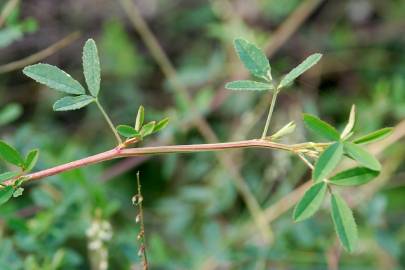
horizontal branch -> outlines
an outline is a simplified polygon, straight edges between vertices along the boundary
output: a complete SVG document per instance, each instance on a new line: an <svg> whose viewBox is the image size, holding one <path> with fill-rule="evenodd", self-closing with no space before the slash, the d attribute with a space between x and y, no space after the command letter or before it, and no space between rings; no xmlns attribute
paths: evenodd
<svg viewBox="0 0 405 270"><path fill-rule="evenodd" d="M227 150L231 149L252 148L268 148L289 151L293 151L300 145L289 145L272 142L265 140L252 139L254 140L248 140L232 142L205 144L179 145L169 146L144 147L138 148L115 148L108 151L57 166L26 175L26 181L32 181L55 175L66 171L109 160L120 158L138 156L152 155L174 153L180 153L203 152ZM8 185L13 184L12 180L4 184Z"/></svg>

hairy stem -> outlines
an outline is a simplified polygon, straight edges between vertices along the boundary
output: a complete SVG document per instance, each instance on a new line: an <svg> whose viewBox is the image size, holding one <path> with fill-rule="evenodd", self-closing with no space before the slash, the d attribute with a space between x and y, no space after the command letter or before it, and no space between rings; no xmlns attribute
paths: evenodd
<svg viewBox="0 0 405 270"><path fill-rule="evenodd" d="M121 137L120 136L117 132L111 120L108 115L105 111L104 109L97 98L96 98L95 102L97 105L97 106L101 112L103 116L108 124L114 135L117 141L118 145L121 145L122 143Z"/></svg>
<svg viewBox="0 0 405 270"><path fill-rule="evenodd" d="M262 135L261 139L265 139L266 136L268 131L271 120L275 105L276 101L279 91L280 90L276 89L272 97L271 103L268 114L266 122Z"/></svg>

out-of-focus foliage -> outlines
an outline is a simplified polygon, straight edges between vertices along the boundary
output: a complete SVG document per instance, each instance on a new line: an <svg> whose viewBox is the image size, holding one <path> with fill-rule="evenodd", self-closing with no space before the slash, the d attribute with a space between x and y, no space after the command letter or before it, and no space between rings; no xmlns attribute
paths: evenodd
<svg viewBox="0 0 405 270"><path fill-rule="evenodd" d="M153 269L326 269L336 254L336 240L330 214L322 208L314 218L298 223L291 222L292 210L278 217L271 225L276 239L272 245L263 245L250 216L234 187L231 176L212 153L157 156L133 167L131 161L116 160L65 173L28 186L21 196L0 207L0 269L89 269L93 260L102 254L101 249L90 249L92 237L86 233L95 221L111 225L111 238L102 243L108 250L109 269L128 269L139 263L137 235L139 229L134 220L136 211L131 204L131 198L136 192L136 171L141 171L148 258ZM357 104L357 123L354 128L359 136L386 126L396 126L405 117L404 40L403 34L405 5L402 1L362 1L324 1L270 59L274 77L279 78L312 52L323 52L321 65L300 78L282 95L271 128L272 134L290 121L296 122L295 132L283 140L291 143L315 139L312 134L304 134L300 113L304 111L319 116L344 130L351 104ZM35 52L76 30L81 30L83 38L43 61L60 67L82 82L81 48L87 38L92 37L97 41L102 71L101 98L116 123L134 123L140 103L146 106L145 122L170 116L170 125L158 136L168 144L202 143L205 139L187 122L192 116L188 106L174 91L119 5L101 1L94 9L94 1L65 1L61 6L50 0L23 1L8 18L0 33L19 28L19 34L0 39L0 62L4 64ZM221 4L226 1L139 1L135 2L177 70L179 77L196 101L196 109L206 117L220 139L224 140L259 137L265 117L256 122L252 114L262 97L249 93L216 96L228 80L240 79L239 70L243 68L233 53L232 40L237 36L253 41L261 47L274 37L275 31L294 10L307 1L231 1L232 12ZM41 148L41 155L34 170L43 169L105 150L114 146L114 140L94 106L88 106L83 111L52 113L52 104L59 95L24 78L20 70L0 75L0 136L23 153L35 148ZM349 199L362 201L353 211L359 233L358 251L353 254L342 252L339 258L339 269L401 269L405 267L404 192L403 180L405 147L403 139L386 149L379 157L385 169L376 180L376 190L370 189L371 194L348 190ZM234 153L233 159L263 209L269 207L309 178L310 174L302 162L286 153L260 150L247 150ZM213 111L209 108L225 97L225 102ZM40 28L28 27L31 18L36 21ZM1 170L10 169L5 163L0 163Z"/></svg>

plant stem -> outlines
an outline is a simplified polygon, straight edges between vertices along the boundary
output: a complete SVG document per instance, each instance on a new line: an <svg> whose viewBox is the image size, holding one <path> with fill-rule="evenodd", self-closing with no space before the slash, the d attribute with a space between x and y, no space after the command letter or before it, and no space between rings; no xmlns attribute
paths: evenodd
<svg viewBox="0 0 405 270"><path fill-rule="evenodd" d="M111 120L106 112L100 103L97 97L95 100L95 102L104 117L106 121L113 133L117 141L118 145L121 145L122 143L121 137L120 136L117 132Z"/></svg>
<svg viewBox="0 0 405 270"><path fill-rule="evenodd" d="M268 114L266 122L262 135L261 139L265 139L266 136L269 128L270 123L274 109L276 101L279 91L280 90L276 89L272 97L271 103Z"/></svg>

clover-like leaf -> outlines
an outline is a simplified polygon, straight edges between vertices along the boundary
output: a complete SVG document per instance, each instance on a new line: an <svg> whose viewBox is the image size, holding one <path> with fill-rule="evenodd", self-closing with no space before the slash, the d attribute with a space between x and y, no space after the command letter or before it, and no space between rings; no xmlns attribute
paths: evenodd
<svg viewBox="0 0 405 270"><path fill-rule="evenodd" d="M353 186L365 184L369 182L379 175L379 171L372 170L368 168L364 167L355 167L350 169L349 169L338 173L329 179L329 181L331 184L343 186Z"/></svg>
<svg viewBox="0 0 405 270"><path fill-rule="evenodd" d="M378 141L379 140L383 139L390 135L393 131L393 128L384 128L370 133L354 140L353 143L358 144L365 144Z"/></svg>
<svg viewBox="0 0 405 270"><path fill-rule="evenodd" d="M12 196L14 192L14 188L11 186L7 186L3 188L0 188L0 205L1 205L7 202Z"/></svg>
<svg viewBox="0 0 405 270"><path fill-rule="evenodd" d="M134 128L128 125L118 125L116 129L121 136L128 138L136 137L140 136L140 133Z"/></svg>
<svg viewBox="0 0 405 270"><path fill-rule="evenodd" d="M79 82L72 78L69 74L55 66L47 64L40 63L34 65L28 66L23 69L23 73L27 76L33 79L38 82L47 86L52 89L70 94L75 94L79 95L81 94L85 94L85 90Z"/></svg>
<svg viewBox="0 0 405 270"><path fill-rule="evenodd" d="M306 126L312 131L316 134L320 135L320 136L333 141L337 141L341 138L337 130L329 124L323 121L317 117L309 114L303 114L303 120Z"/></svg>
<svg viewBox="0 0 405 270"><path fill-rule="evenodd" d="M14 148L5 142L4 141L0 141L0 158L1 158L8 162L17 166L22 167L24 163L24 161L22 157L18 151Z"/></svg>
<svg viewBox="0 0 405 270"><path fill-rule="evenodd" d="M266 56L261 49L260 49L253 44L243 39L236 39L234 42L235 49L240 59L244 65L250 72L254 76L268 80L271 80L271 68L268 60Z"/></svg>
<svg viewBox="0 0 405 270"><path fill-rule="evenodd" d="M352 158L358 162L365 167L366 167L372 170L380 171L381 169L381 165L379 161L372 155L368 152L358 145L350 142L344 142L344 147L345 153L346 153Z"/></svg>
<svg viewBox="0 0 405 270"><path fill-rule="evenodd" d="M87 95L82 95L78 96L67 96L60 99L55 102L53 106L53 110L56 111L63 111L76 110L82 108L95 101L95 98L91 96Z"/></svg>
<svg viewBox="0 0 405 270"><path fill-rule="evenodd" d="M235 81L227 83L225 86L226 89L233 90L240 90L259 91L265 91L272 90L274 89L273 85L269 83L265 83L248 80L238 80L240 81Z"/></svg>
<svg viewBox="0 0 405 270"><path fill-rule="evenodd" d="M292 82L303 73L313 66L321 59L322 55L323 54L315 53L317 54L313 54L306 58L303 62L293 69L286 75L283 78L279 84L278 89L282 88L288 85Z"/></svg>
<svg viewBox="0 0 405 270"><path fill-rule="evenodd" d="M96 44L93 39L88 39L85 44L83 50L83 54L82 58L83 64L83 70L85 78L86 83L90 92L92 96L97 97L100 89L100 80L101 82L100 73L100 63Z"/></svg>
<svg viewBox="0 0 405 270"><path fill-rule="evenodd" d="M315 165L315 167L313 173L313 178L315 182L321 181L322 180L328 176L336 167L342 158L343 154L343 146L340 142L336 142L325 149L324 151L319 157Z"/></svg>
<svg viewBox="0 0 405 270"><path fill-rule="evenodd" d="M295 222L298 222L306 219L312 216L320 207L324 199L327 188L327 184L325 182L321 182L311 186L305 193L298 203L296 205L293 214L293 218Z"/></svg>
<svg viewBox="0 0 405 270"><path fill-rule="evenodd" d="M356 247L358 237L357 226L354 219L351 209L349 207L340 195L334 193L331 197L331 211L332 217L334 224L335 229L341 243L345 250L349 252L353 252Z"/></svg>

